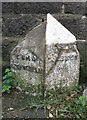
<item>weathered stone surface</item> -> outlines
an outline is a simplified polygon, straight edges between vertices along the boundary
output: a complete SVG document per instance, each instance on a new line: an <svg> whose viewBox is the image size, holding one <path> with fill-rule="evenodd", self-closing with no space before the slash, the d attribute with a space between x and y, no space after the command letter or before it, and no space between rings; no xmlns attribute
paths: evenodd
<svg viewBox="0 0 87 120"><path fill-rule="evenodd" d="M41 24L43 25L38 26L32 30L29 34L26 35L25 40L21 43L12 51L11 58L11 66L13 70L18 74L16 75L19 75L22 80L30 84L35 84L33 85L40 84L43 80L44 65L44 61L45 45L45 25L46 23ZM43 31L42 29L43 27Z"/></svg>
<svg viewBox="0 0 87 120"><path fill-rule="evenodd" d="M47 46L46 57L46 81L45 79L46 83L46 88L48 89L58 87L66 87L66 88L70 86L74 86L78 84L79 78L79 67L80 63L79 54L77 50L76 45L70 45L62 46L62 47L57 44L49 46ZM52 54L49 54L50 53Z"/></svg>
<svg viewBox="0 0 87 120"><path fill-rule="evenodd" d="M38 57L39 55L39 58L43 61L44 61L45 47L45 34L46 26L46 22L44 22L44 23L39 25L33 29L30 33L26 35L25 40L25 42L23 46L25 47L23 48L31 49Z"/></svg>
<svg viewBox="0 0 87 120"><path fill-rule="evenodd" d="M51 72L53 67L54 67L57 61L58 56L59 58L58 54L59 52L57 47L55 46L57 45L49 45L51 46L46 46L46 57L45 55L46 61L46 67L45 65L46 69L45 70L47 71L45 71L48 76L49 72Z"/></svg>
<svg viewBox="0 0 87 120"><path fill-rule="evenodd" d="M2 5L2 12L5 13L13 12L14 13L18 14L22 13L20 14L26 13L24 14L29 13L33 13L31 14L36 13L43 13L47 14L48 12L53 13L57 12L55 13L61 12L62 8L61 10L62 4L61 2L13 2L15 3L9 2L11 3L7 2L3 2Z"/></svg>
<svg viewBox="0 0 87 120"><path fill-rule="evenodd" d="M65 2L64 5L65 9L65 13L74 14L83 14L84 16L85 12L85 2Z"/></svg>
<svg viewBox="0 0 87 120"><path fill-rule="evenodd" d="M15 71L17 75L18 73L23 81L26 80L27 83L34 84L40 84L42 79L43 79L43 63L35 53L33 53L33 51L27 49L23 49L22 46L17 46L17 48L12 52L14 52L11 59L11 65L14 70L14 73Z"/></svg>

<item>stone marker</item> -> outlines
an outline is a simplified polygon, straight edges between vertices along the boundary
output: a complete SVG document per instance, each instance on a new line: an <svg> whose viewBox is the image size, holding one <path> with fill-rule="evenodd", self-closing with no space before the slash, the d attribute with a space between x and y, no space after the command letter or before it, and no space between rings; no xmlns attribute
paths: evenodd
<svg viewBox="0 0 87 120"><path fill-rule="evenodd" d="M46 78L45 83L46 81L46 88L48 89L56 87L61 87L74 86L78 84L79 76L79 68L80 62L79 53L77 49L75 44L76 40L75 36L69 31L60 23L55 19L52 15L48 14L47 17L46 35L46 56L45 54L46 62Z"/></svg>
<svg viewBox="0 0 87 120"><path fill-rule="evenodd" d="M30 32L26 36L24 39L24 41L18 44L14 49L11 54L11 67L14 72L15 70L15 72L20 79L18 79L18 82L21 83L20 81L22 81L25 86L31 84L37 85L43 83L46 85L46 89L49 89L61 86L62 84L62 87L67 86L71 86L76 85L78 84L79 76L79 63L80 65L79 53L77 49L75 44L76 40L75 36L71 33L62 25L52 16L49 14L47 14L47 23L45 22L41 24L36 27Z"/></svg>

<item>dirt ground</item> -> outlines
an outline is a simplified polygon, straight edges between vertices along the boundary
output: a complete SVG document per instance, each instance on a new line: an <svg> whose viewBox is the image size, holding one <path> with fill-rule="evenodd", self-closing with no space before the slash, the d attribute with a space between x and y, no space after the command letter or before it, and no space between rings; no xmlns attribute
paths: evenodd
<svg viewBox="0 0 87 120"><path fill-rule="evenodd" d="M29 98L28 94L26 94L23 92L22 92L16 90L14 91L10 92L12 93L3 93L2 98L2 118L46 118L47 116L47 112L42 109L38 109L38 111L36 108L30 109L29 104Z"/></svg>
<svg viewBox="0 0 87 120"><path fill-rule="evenodd" d="M20 118L18 119L23 118L23 119L30 118L50 118L48 117L49 115L49 111L46 111L48 110L42 108L38 108L38 109L34 107L32 108L31 109L30 100L32 98L30 98L28 93L26 92L15 89L13 90L9 93L3 93L2 96L2 118L7 118L5 119L10 118ZM81 93L78 94L82 94L82 90Z"/></svg>

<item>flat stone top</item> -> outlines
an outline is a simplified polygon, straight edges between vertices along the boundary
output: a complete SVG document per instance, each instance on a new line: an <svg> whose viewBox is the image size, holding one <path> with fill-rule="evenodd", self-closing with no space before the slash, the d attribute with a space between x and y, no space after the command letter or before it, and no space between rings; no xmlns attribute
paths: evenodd
<svg viewBox="0 0 87 120"><path fill-rule="evenodd" d="M50 14L48 12L47 16L47 20L46 31L46 44L49 45L58 43L59 44L67 44L76 42L76 39L74 35L69 31L60 23Z"/></svg>

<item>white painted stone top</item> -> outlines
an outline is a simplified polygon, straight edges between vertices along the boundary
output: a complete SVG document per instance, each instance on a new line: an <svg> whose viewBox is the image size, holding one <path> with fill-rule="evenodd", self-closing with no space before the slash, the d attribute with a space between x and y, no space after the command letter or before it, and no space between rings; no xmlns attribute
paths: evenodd
<svg viewBox="0 0 87 120"><path fill-rule="evenodd" d="M46 44L49 45L58 43L59 44L67 44L76 42L76 37L69 31L59 22L50 14L48 12L47 16L47 20L46 31Z"/></svg>

